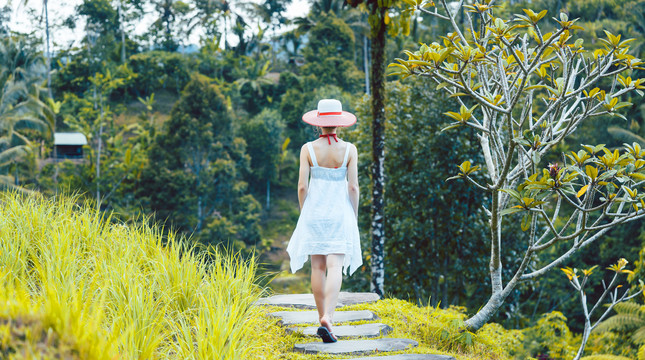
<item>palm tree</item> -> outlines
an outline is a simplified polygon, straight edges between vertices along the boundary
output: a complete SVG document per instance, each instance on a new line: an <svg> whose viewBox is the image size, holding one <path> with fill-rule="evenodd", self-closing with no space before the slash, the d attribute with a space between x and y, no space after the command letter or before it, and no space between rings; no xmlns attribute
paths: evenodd
<svg viewBox="0 0 645 360"><path fill-rule="evenodd" d="M51 64L50 41L50 30L48 12L48 0L42 0L43 12L45 21L46 43L46 51L45 58L46 56L47 76L47 84L48 94L50 98L52 98L51 89ZM30 0L20 0L20 4L26 7ZM11 0L9 0L7 4L11 5Z"/></svg>
<svg viewBox="0 0 645 360"><path fill-rule="evenodd" d="M257 59L247 56L242 56L242 64L241 68L237 74L237 79L235 82L240 93L243 91L243 88L248 87L254 101L261 99L265 96L263 89L272 84L274 82L267 76L270 70L270 61L261 58Z"/></svg>
<svg viewBox="0 0 645 360"><path fill-rule="evenodd" d="M31 150L31 143L26 131L33 130L41 134L50 134L53 127L54 115L50 108L40 100L41 95L44 90L40 85L43 81L47 71L41 59L33 49L29 49L21 38L16 40L8 36L0 41L0 87L2 91L0 95L0 169L5 169L5 174L0 176L0 185L5 186L14 186L18 184L18 178L17 174L11 177L6 174L7 168L24 159Z"/></svg>
<svg viewBox="0 0 645 360"><path fill-rule="evenodd" d="M42 1L43 11L45 21L46 47L45 57L46 61L47 90L48 98L53 99L51 87L51 63L50 40L50 31L48 5L48 0L39 0ZM57 184L58 176L58 163L55 163L54 183ZM56 130L56 126L55 117L52 120L52 130L51 128L52 135ZM22 5L26 7L30 0L19 0ZM54 158L57 158L56 150L54 147ZM8 0L8 4L11 5L11 0Z"/></svg>
<svg viewBox="0 0 645 360"><path fill-rule="evenodd" d="M308 15L304 17L298 17L293 20L293 22L297 27L298 33L303 34L307 32L316 25L318 19L325 14L332 12L338 17L346 21L346 13L355 12L355 9L349 8L343 6L344 2L343 0L321 0L312 2L312 4ZM350 23L347 20L348 26Z"/></svg>

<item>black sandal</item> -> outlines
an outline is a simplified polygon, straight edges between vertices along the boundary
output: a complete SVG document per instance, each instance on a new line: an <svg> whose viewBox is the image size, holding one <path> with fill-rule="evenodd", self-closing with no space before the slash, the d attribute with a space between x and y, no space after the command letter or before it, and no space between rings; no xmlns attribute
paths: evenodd
<svg viewBox="0 0 645 360"><path fill-rule="evenodd" d="M324 343L333 343L337 342L337 340L333 335L333 333L329 331L326 327L322 326L317 329L317 335L321 337Z"/></svg>

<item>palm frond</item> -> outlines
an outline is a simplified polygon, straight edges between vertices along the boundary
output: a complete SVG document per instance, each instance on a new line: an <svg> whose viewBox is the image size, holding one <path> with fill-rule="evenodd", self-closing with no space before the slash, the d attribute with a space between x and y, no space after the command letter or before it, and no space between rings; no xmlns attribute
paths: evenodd
<svg viewBox="0 0 645 360"><path fill-rule="evenodd" d="M629 302L622 302L615 305L614 308L615 311L620 314L631 314L638 315L641 317L645 318L645 306L633 302L627 301Z"/></svg>
<svg viewBox="0 0 645 360"><path fill-rule="evenodd" d="M38 118L30 116L23 117L15 123L14 128L15 130L30 129L36 130L42 133L47 133L50 129L50 124Z"/></svg>
<svg viewBox="0 0 645 360"><path fill-rule="evenodd" d="M626 313L617 314L607 319L597 326L597 330L602 332L616 330L627 330L640 328L645 326L645 319L638 314Z"/></svg>
<svg viewBox="0 0 645 360"><path fill-rule="evenodd" d="M30 145L31 141L25 136L19 133L14 131L13 133L12 131L11 138L10 136L11 141L10 145L13 146Z"/></svg>
<svg viewBox="0 0 645 360"><path fill-rule="evenodd" d="M8 164L12 162L18 161L29 153L29 147L24 145L15 146L8 149L4 151L0 152L0 166Z"/></svg>
<svg viewBox="0 0 645 360"><path fill-rule="evenodd" d="M645 345L645 326L637 329L632 335L632 342L638 345Z"/></svg>

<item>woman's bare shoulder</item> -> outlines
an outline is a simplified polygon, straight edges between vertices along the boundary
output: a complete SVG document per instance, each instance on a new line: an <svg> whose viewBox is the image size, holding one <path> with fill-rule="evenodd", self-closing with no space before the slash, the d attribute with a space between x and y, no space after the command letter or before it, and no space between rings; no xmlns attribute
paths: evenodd
<svg viewBox="0 0 645 360"><path fill-rule="evenodd" d="M348 146L349 146L350 151L357 151L357 147L352 143L348 141L346 141L347 145Z"/></svg>

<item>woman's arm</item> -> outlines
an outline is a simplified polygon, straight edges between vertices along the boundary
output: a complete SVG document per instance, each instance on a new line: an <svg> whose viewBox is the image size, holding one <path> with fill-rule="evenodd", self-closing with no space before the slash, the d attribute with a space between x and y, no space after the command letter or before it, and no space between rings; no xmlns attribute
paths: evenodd
<svg viewBox="0 0 645 360"><path fill-rule="evenodd" d="M302 146L300 154L299 181L298 179L298 198L301 211L303 206L307 195L308 189L308 183L310 171L309 158L309 153L306 144Z"/></svg>
<svg viewBox="0 0 645 360"><path fill-rule="evenodd" d="M352 144L348 144L348 146L351 146L350 151L348 162L348 190L350 201L356 216L358 217L359 193L358 173L357 168L357 164L358 158L357 151L356 147Z"/></svg>

